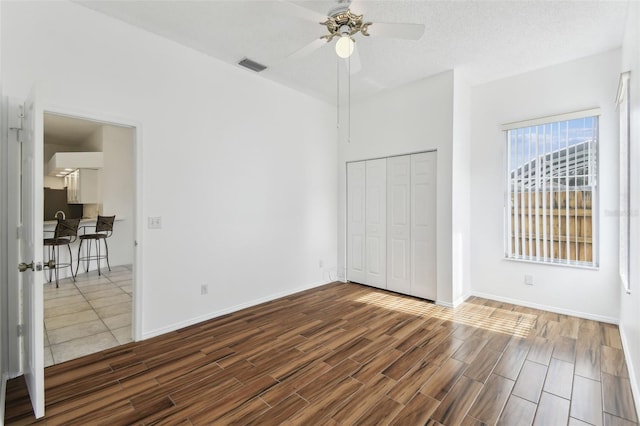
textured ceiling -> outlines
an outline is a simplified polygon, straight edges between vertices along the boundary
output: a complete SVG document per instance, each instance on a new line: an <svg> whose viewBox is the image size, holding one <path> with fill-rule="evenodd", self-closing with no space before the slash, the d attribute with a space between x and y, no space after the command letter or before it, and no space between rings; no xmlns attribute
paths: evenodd
<svg viewBox="0 0 640 426"><path fill-rule="evenodd" d="M351 77L351 97L360 98L454 68L462 70L471 84L477 84L617 48L622 44L628 1L404 1L354 0L351 5L352 12L365 14L365 21L425 23L425 35L418 41L356 36L356 44L363 70ZM339 63L332 46L325 46L304 57L286 61L286 57L325 33L325 27L303 17L324 14L337 3L329 1L296 1L298 8L276 1L107 1L78 1L85 6L183 44L233 65L246 56L269 67L262 76L332 103L336 101L336 83Z"/></svg>

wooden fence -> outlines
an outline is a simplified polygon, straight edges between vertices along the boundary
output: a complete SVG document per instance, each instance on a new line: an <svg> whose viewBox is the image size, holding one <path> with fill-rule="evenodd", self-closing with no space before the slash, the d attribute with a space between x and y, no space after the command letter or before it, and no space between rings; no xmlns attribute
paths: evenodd
<svg viewBox="0 0 640 426"><path fill-rule="evenodd" d="M567 260L589 262L593 261L592 245L593 239L592 206L592 192L583 190L571 190L552 192L512 192L511 232L512 240L511 254L527 258L537 257L560 260Z"/></svg>

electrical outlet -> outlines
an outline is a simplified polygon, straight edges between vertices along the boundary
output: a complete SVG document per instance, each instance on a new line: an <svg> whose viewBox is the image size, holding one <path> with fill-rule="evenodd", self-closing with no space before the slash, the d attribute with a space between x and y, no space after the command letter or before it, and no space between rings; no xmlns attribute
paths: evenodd
<svg viewBox="0 0 640 426"><path fill-rule="evenodd" d="M201 295L205 295L208 294L208 285L206 284L202 284L201 287Z"/></svg>
<svg viewBox="0 0 640 426"><path fill-rule="evenodd" d="M527 285L534 285L534 279L533 275L527 274L525 274L524 280L524 284Z"/></svg>
<svg viewBox="0 0 640 426"><path fill-rule="evenodd" d="M319 268L323 268L324 267L324 263L322 259L320 259L319 262Z"/></svg>
<svg viewBox="0 0 640 426"><path fill-rule="evenodd" d="M148 228L151 229L161 229L162 227L162 222L161 217L148 217Z"/></svg>

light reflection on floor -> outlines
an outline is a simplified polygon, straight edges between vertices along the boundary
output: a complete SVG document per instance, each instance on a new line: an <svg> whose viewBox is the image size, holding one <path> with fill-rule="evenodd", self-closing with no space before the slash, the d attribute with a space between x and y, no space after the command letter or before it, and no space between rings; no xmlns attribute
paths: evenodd
<svg viewBox="0 0 640 426"><path fill-rule="evenodd" d="M524 338L528 336L536 321L537 315L523 313L467 302L455 308L442 307L429 302L388 293L372 292L359 297L355 301L413 315L425 317L432 317L446 321L450 321L457 324L462 324L490 331Z"/></svg>

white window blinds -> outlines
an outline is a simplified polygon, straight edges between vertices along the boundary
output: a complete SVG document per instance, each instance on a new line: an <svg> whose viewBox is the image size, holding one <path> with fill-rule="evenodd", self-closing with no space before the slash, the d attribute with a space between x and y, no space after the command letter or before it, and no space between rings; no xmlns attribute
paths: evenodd
<svg viewBox="0 0 640 426"><path fill-rule="evenodd" d="M507 228L505 245L507 258L548 263L593 267L598 265L597 252L597 170L598 124L597 109L583 112L512 124L503 127L507 134Z"/></svg>

